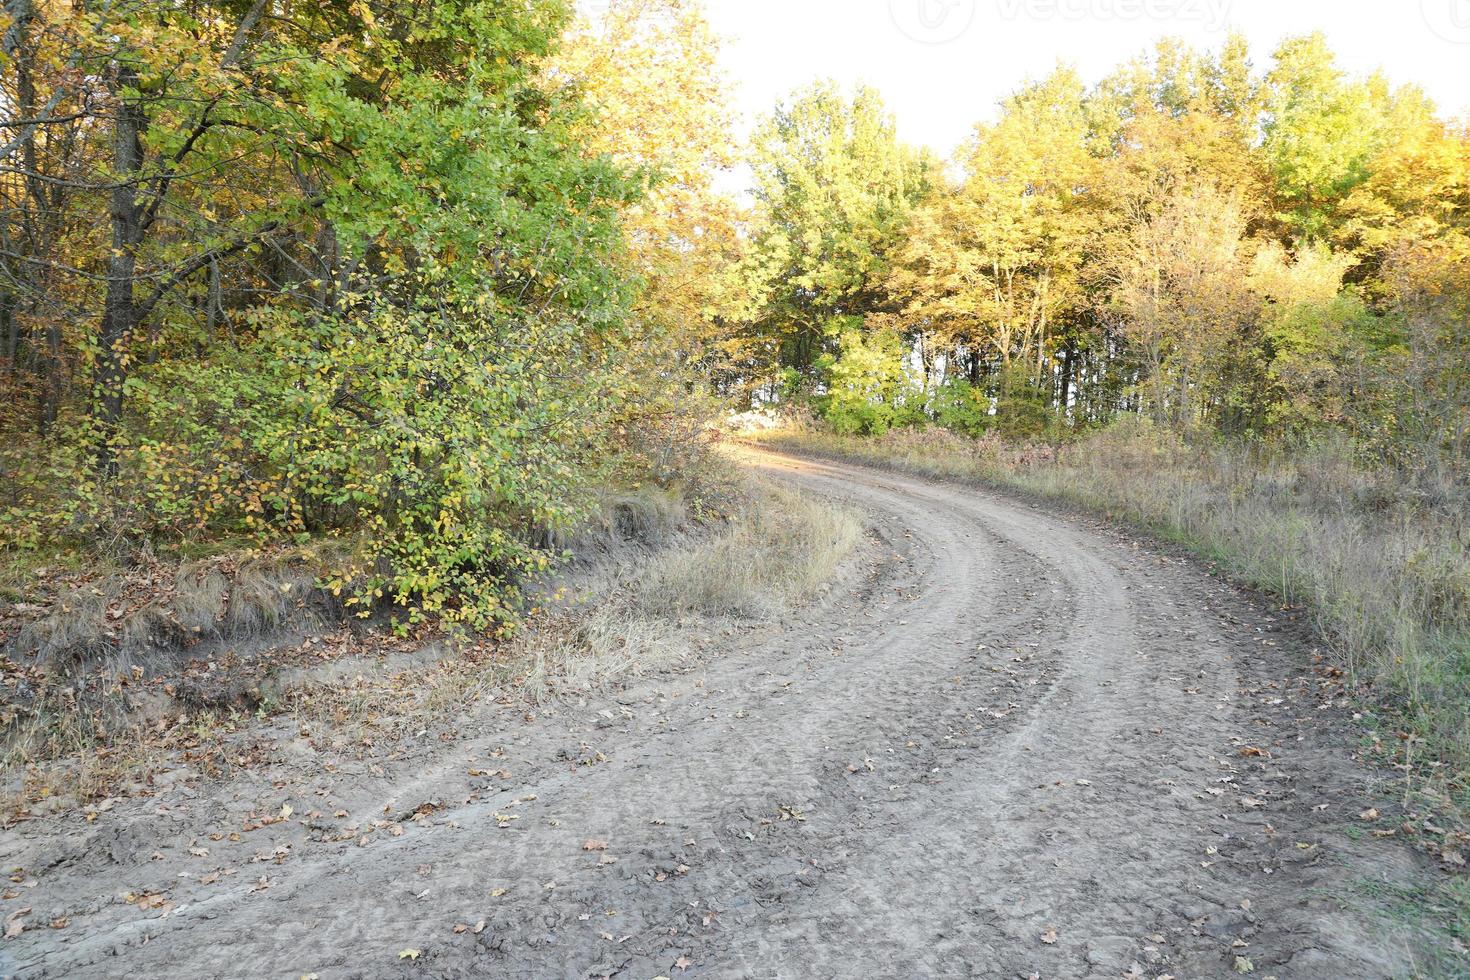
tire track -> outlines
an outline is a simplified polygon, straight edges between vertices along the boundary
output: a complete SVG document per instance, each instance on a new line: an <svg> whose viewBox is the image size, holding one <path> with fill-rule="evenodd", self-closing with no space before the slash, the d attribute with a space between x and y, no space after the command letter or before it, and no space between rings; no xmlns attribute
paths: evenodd
<svg viewBox="0 0 1470 980"><path fill-rule="evenodd" d="M1414 952L1340 897L1365 873L1388 878L1412 874L1412 859L1390 847L1361 853L1338 829L1365 789L1332 723L1300 720L1318 707L1283 697L1272 707L1251 693L1268 682L1295 683L1306 668L1299 650L1265 661L1255 640L1277 627L1260 607L1188 566L1068 520L992 495L848 466L756 454L749 465L869 512L881 559L867 584L686 672L641 682L613 700L527 722L487 713L469 748L511 743L517 781L480 800L465 794L463 768L443 758L400 787L337 777L331 793L372 792L393 813L433 790L451 804L372 847L320 840L293 823L266 828L251 847L290 846L292 859L271 867L269 890L177 883L178 911L149 920L106 900L119 875L106 861L73 853L41 888L91 896L71 931L26 933L8 948L12 971L28 976L414 976L1004 977L1233 976L1241 958L1262 976L1387 977L1411 971ZM1239 745L1301 736L1263 759L1240 757ZM203 806L183 832L203 833L217 812ZM451 924L481 921L485 929L452 933Z"/></svg>

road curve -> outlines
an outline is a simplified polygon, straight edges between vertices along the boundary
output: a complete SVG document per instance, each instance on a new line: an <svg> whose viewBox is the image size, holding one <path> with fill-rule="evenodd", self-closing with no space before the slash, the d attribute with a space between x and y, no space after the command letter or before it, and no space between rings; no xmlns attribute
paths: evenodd
<svg viewBox="0 0 1470 980"><path fill-rule="evenodd" d="M1374 787L1350 756L1339 711L1322 705L1299 629L1186 562L1107 530L997 495L846 465L750 452L746 462L768 476L864 510L872 533L863 568L832 596L773 628L747 634L681 672L639 681L613 697L525 720L508 710L481 718L453 749L427 747L388 771L317 772L284 789L298 814L335 807L396 819L402 834L342 841L327 817L265 825L237 846L241 874L205 885L175 844L227 830L245 804L196 799L159 807L154 830L97 828L57 839L26 831L0 849L0 858L36 874L32 906L70 910L67 929L27 931L4 946L0 967L22 976L617 977L1226 977L1337 978L1406 976L1417 968L1414 945L1369 912L1362 897L1415 875L1414 857L1388 843L1356 843L1345 833ZM167 883L174 908L150 919L114 895L121 880L136 890ZM427 800L438 806L419 822L400 819ZM514 778L485 782L486 758ZM217 862L232 844L210 843Z"/></svg>

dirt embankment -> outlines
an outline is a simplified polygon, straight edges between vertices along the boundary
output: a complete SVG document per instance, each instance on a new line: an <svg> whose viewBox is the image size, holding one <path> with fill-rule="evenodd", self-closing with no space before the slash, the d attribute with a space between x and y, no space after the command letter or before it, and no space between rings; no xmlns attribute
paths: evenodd
<svg viewBox="0 0 1470 980"><path fill-rule="evenodd" d="M18 870L0 911L28 927L0 945L0 973L26 976L621 977L700 976L1386 977L1448 971L1460 950L1383 911L1434 888L1433 873L1413 850L1372 835L1394 829L1373 774L1351 759L1352 724L1315 672L1300 629L1190 565L1101 530L994 496L856 468L756 455L751 465L867 511L873 540L842 588L798 614L709 642L682 668L535 714L490 705L462 720L452 741L425 738L380 761L330 762L284 732L269 770L234 783L178 786L87 819L60 816L26 823L4 835L0 860Z"/></svg>

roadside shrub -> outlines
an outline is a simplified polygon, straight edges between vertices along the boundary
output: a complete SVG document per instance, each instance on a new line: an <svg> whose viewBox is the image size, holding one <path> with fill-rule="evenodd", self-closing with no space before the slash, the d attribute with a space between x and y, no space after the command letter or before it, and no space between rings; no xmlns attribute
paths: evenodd
<svg viewBox="0 0 1470 980"><path fill-rule="evenodd" d="M390 603L410 621L432 614L479 629L513 618L520 581L548 565L542 529L569 526L587 511L589 475L623 450L630 464L666 477L688 462L683 436L629 420L634 402L615 387L613 357L597 352L600 325L563 312L507 318L443 282L415 278L344 304L338 315L281 311L259 315L257 337L236 352L190 363L174 359L136 374L127 425L115 441L116 475L100 483L82 425L62 434L41 463L10 479L27 490L9 506L5 545L15 549L53 544L61 527L84 546L175 547L192 537L241 538L261 545L348 535L357 547L323 584L360 615ZM615 448L614 410L624 411L623 432L634 429L649 442Z"/></svg>
<svg viewBox="0 0 1470 980"><path fill-rule="evenodd" d="M841 338L841 354L828 368L829 390L820 403L824 416L837 432L844 434L878 435L895 427L915 423L924 417L903 365L903 345L900 337L889 330L865 336L855 331L850 331Z"/></svg>
<svg viewBox="0 0 1470 980"><path fill-rule="evenodd" d="M936 422L945 429L977 438L988 429L991 421L990 400L982 391L963 379L951 378L938 388L933 399L932 406Z"/></svg>
<svg viewBox="0 0 1470 980"><path fill-rule="evenodd" d="M1033 384L1025 368L1018 364L1013 364L1002 374L993 427L996 432L1009 439L1034 439L1043 436L1052 426L1055 416L1048 406L1045 393Z"/></svg>

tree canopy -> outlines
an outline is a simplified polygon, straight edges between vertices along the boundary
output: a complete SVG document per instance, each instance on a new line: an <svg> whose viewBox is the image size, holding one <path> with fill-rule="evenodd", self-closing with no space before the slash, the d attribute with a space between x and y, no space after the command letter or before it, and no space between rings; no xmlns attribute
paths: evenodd
<svg viewBox="0 0 1470 980"><path fill-rule="evenodd" d="M803 93L768 118L752 151L758 200L743 284L757 303L743 318L750 335L771 338L766 365L802 370L817 404L852 419L852 373L884 381L867 395L895 410L874 415L920 423L951 418L959 429L1061 434L1135 412L1182 430L1268 438L1342 427L1376 453L1436 466L1458 457L1465 437L1464 365L1447 352L1463 350L1467 199L1467 132L1442 118L1416 88L1391 86L1381 75L1353 79L1339 68L1322 35L1283 41L1264 69L1255 67L1244 39L1233 35L1215 52L1200 52L1170 40L1090 87L1066 66L1010 95L946 168L928 164L911 180L898 161L923 160L884 129L855 123L876 97L861 91L850 104L828 86ZM1409 364L1424 373L1413 398L1402 385ZM844 135L875 132L867 144ZM866 179L846 178L849 163Z"/></svg>

